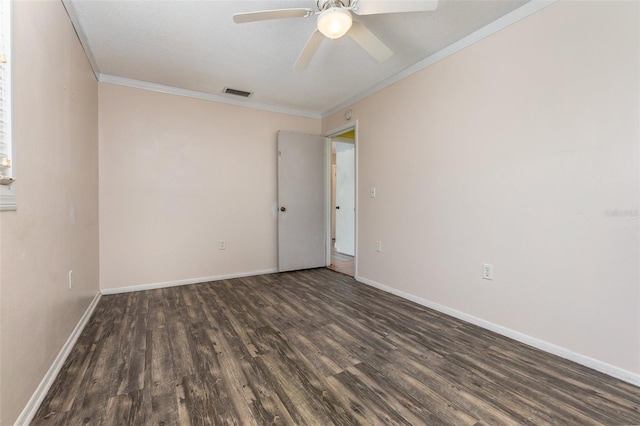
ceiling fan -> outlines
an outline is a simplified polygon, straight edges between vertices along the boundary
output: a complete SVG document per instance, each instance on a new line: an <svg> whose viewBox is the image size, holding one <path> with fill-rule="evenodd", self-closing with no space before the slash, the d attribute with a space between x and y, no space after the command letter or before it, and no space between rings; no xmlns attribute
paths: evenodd
<svg viewBox="0 0 640 426"><path fill-rule="evenodd" d="M387 46L362 23L353 20L353 14L361 16L365 15L395 13L434 11L438 5L438 0L316 0L316 9L304 8L298 8L258 11L233 14L234 23L243 23L276 19L306 17L317 15L317 28L311 35L293 67L294 70L302 70L306 69L325 37L335 39L348 35L376 60L381 63L390 58L394 54Z"/></svg>

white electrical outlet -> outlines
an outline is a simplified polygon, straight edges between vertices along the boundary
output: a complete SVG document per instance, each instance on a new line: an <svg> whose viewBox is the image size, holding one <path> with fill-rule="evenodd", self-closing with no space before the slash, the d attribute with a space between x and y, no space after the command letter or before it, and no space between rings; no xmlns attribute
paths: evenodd
<svg viewBox="0 0 640 426"><path fill-rule="evenodd" d="M488 280L493 280L493 265L489 264L483 264L482 267L482 278Z"/></svg>
<svg viewBox="0 0 640 426"><path fill-rule="evenodd" d="M68 289L71 290L72 290L73 286L73 272L71 269L68 273Z"/></svg>
<svg viewBox="0 0 640 426"><path fill-rule="evenodd" d="M226 241L224 240L220 240L219 243L219 250L226 250Z"/></svg>
<svg viewBox="0 0 640 426"><path fill-rule="evenodd" d="M382 252L382 248L381 241L377 241L375 242L376 252Z"/></svg>

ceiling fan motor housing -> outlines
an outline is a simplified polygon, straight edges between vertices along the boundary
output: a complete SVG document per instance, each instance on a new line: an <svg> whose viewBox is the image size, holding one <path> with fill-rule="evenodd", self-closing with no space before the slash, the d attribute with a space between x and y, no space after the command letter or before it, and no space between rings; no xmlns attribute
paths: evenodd
<svg viewBox="0 0 640 426"><path fill-rule="evenodd" d="M352 0L317 0L316 6L319 11L323 11L332 8L347 8L351 6Z"/></svg>

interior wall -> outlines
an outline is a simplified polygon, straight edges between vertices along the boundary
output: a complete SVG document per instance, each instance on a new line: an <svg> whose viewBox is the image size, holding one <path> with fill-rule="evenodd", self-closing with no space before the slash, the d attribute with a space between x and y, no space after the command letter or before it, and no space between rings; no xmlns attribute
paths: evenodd
<svg viewBox="0 0 640 426"><path fill-rule="evenodd" d="M100 244L101 288L105 290L136 286L275 270L277 266L277 154L276 143L278 129L320 135L320 120L263 111L108 84L100 82ZM226 250L219 250L219 240L226 240Z"/></svg>
<svg viewBox="0 0 640 426"><path fill-rule="evenodd" d="M1 344L0 385L1 425L12 425L23 409L99 289L98 276L98 84L61 2L18 2L14 2L13 135L16 142L14 163L17 170L17 211L0 211L0 340ZM73 270L73 290L68 290L68 273Z"/></svg>
<svg viewBox="0 0 640 426"><path fill-rule="evenodd" d="M638 199L639 83L639 4L635 2L573 2L558 2L484 40L349 107L359 124L359 278L369 280L561 347L629 372L640 374L640 307ZM324 132L344 125L343 110L323 120ZM494 280L480 278L483 262L494 266ZM369 187L377 186L377 198L368 198ZM375 240L382 240L383 252L375 253Z"/></svg>

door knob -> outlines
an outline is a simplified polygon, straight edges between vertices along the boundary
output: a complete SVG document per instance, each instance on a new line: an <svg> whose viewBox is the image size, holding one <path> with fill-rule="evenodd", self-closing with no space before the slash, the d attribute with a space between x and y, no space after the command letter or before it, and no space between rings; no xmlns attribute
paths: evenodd
<svg viewBox="0 0 640 426"><path fill-rule="evenodd" d="M285 210L287 209L283 206L284 207L280 207L280 211L283 212L287 211Z"/></svg>
<svg viewBox="0 0 640 426"><path fill-rule="evenodd" d="M340 206L337 206L334 208L339 209L340 209Z"/></svg>

